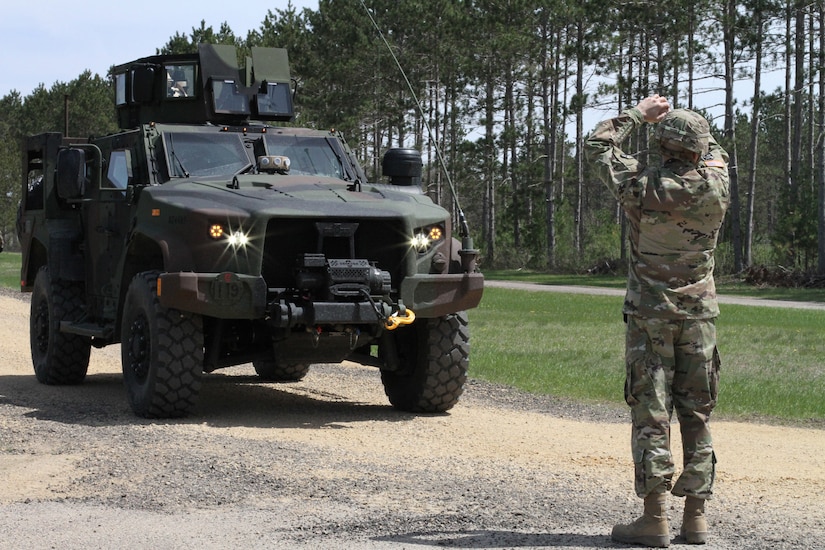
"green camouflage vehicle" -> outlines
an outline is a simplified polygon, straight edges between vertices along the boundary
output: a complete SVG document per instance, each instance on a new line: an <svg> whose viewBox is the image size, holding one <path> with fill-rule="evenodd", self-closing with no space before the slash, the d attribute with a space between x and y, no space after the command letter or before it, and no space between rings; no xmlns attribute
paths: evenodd
<svg viewBox="0 0 825 550"><path fill-rule="evenodd" d="M262 381L294 381L303 378L311 364L353 361L377 367L391 405L406 411L435 412L452 408L463 390L469 359L468 309L479 305L484 285L469 236L462 243L452 237L451 215L420 191L421 155L410 148L388 150L381 164L390 184L371 184L339 133L270 125L293 120L291 81L285 49L254 48L242 69L233 46L201 45L197 54L146 57L113 69L119 133L81 140L50 132L27 138L23 154L23 196L18 223L23 255L20 288L32 293L30 331L32 359L37 380L47 384L77 384L86 376L91 348L121 343L124 383L134 412L144 417L177 417L194 411L203 373L251 362Z"/></svg>

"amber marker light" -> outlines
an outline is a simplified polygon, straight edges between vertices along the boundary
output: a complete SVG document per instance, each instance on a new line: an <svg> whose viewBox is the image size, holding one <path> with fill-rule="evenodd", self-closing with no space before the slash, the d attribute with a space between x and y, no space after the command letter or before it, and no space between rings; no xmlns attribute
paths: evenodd
<svg viewBox="0 0 825 550"><path fill-rule="evenodd" d="M212 224L209 229L209 236L213 239L220 239L224 235L224 231L223 227L219 224Z"/></svg>

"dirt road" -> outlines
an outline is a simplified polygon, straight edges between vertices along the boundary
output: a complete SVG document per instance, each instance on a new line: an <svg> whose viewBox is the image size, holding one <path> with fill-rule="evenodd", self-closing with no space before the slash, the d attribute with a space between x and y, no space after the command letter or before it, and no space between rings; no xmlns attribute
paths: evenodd
<svg viewBox="0 0 825 550"><path fill-rule="evenodd" d="M313 367L302 383L279 385L258 383L251 367L240 367L206 376L197 415L181 421L148 421L133 416L125 400L117 346L94 351L86 383L73 387L48 387L36 383L28 356L28 298L0 290L0 548L387 548L623 548L608 539L613 522L633 519L640 506L632 492L629 435L625 409L579 405L521 393L471 380L459 405L447 415L418 416L400 413L387 406L377 371L353 365ZM717 421L713 423L719 462L717 496L708 506L712 533L708 548L825 548L825 514L821 505L825 484L825 434L824 430ZM681 502L673 498L671 516L674 538L678 530ZM676 538L671 548L686 548Z"/></svg>

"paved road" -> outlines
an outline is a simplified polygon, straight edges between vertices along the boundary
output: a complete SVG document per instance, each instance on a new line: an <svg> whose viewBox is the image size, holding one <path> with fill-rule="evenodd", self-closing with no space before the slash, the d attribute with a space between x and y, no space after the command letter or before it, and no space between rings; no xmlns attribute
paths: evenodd
<svg viewBox="0 0 825 550"><path fill-rule="evenodd" d="M585 286L551 285L519 282L486 280L484 286L495 288L506 288L533 291L542 291L581 294L588 294L614 296L623 296L625 291L620 289ZM720 295L718 299L720 303L725 304L770 307L818 310L825 310L825 303L816 302L791 301Z"/></svg>

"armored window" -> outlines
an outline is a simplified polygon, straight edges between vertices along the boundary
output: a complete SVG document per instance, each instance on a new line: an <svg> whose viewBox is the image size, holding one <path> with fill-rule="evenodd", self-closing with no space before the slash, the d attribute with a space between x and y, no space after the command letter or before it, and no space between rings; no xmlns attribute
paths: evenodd
<svg viewBox="0 0 825 550"><path fill-rule="evenodd" d="M164 142L166 150L170 177L206 176L231 176L251 165L251 161L248 155L240 134L230 133L226 134L173 132L164 134Z"/></svg>
<svg viewBox="0 0 825 550"><path fill-rule="evenodd" d="M291 118L293 111L292 100L289 87L286 83L265 83L265 87L262 88L262 93L256 94L256 102L257 114L267 118L274 117L284 117L287 119Z"/></svg>
<svg viewBox="0 0 825 550"><path fill-rule="evenodd" d="M41 159L36 159L29 162L29 171L27 179L27 191L25 201L25 210L39 210L44 208L44 202L43 179L44 179Z"/></svg>
<svg viewBox="0 0 825 550"><path fill-rule="evenodd" d="M116 101L116 105L124 105L127 101L126 93L127 87L126 83L127 77L126 73L121 73L116 75L115 76Z"/></svg>
<svg viewBox="0 0 825 550"><path fill-rule="evenodd" d="M265 138L266 148L269 155L287 156L290 160L290 173L325 176L342 179L350 179L346 172L340 153L334 150L329 141L322 137L310 137L267 134Z"/></svg>
<svg viewBox="0 0 825 550"><path fill-rule="evenodd" d="M231 114L246 115L250 114L250 109L248 97L239 91L237 83L233 80L210 80L213 100L213 109L216 114Z"/></svg>
<svg viewBox="0 0 825 550"><path fill-rule="evenodd" d="M109 184L118 189L125 189L129 182L132 174L131 168L130 155L128 150L117 150L112 152L109 161L107 176Z"/></svg>
<svg viewBox="0 0 825 550"><path fill-rule="evenodd" d="M190 98L196 96L195 80L196 78L195 72L196 66L193 64L168 64L164 66L166 77L166 98Z"/></svg>

